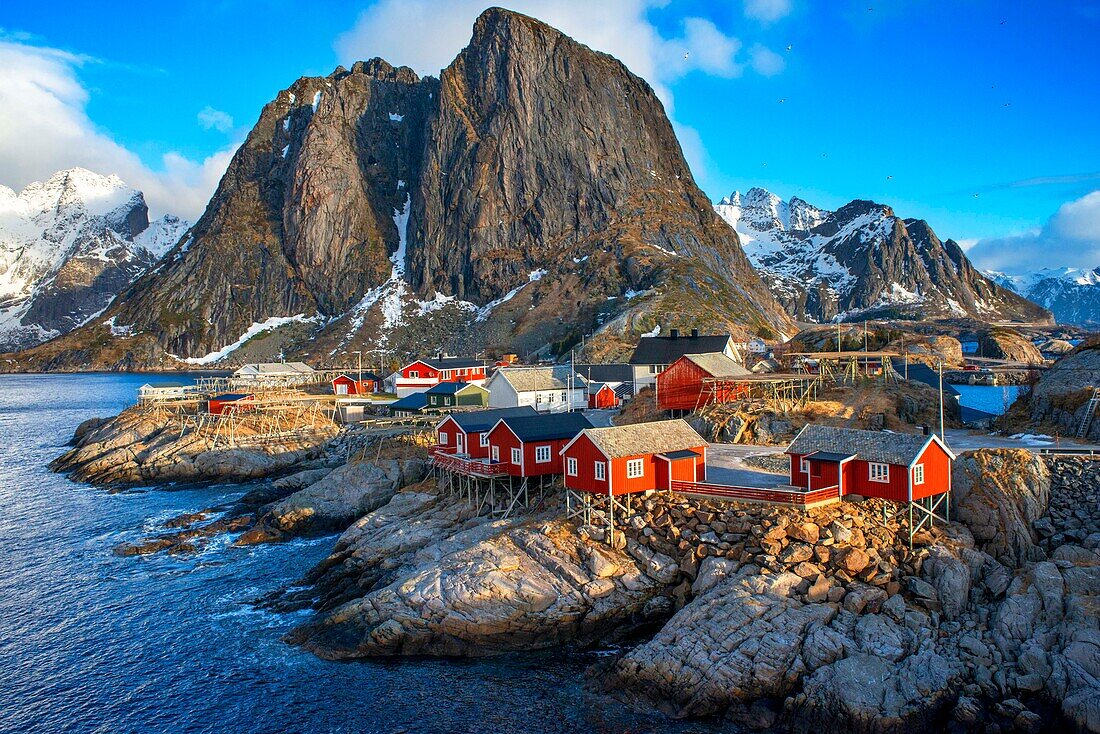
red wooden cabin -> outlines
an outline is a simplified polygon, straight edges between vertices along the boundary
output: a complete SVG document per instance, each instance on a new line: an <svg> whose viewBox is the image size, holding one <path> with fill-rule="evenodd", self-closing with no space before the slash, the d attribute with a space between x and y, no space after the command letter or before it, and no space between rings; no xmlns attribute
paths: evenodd
<svg viewBox="0 0 1100 734"><path fill-rule="evenodd" d="M436 426L438 450L451 454L466 455L472 458L486 458L490 456L488 433L500 419L510 417L535 416L539 415L532 406L515 407L450 414Z"/></svg>
<svg viewBox="0 0 1100 734"><path fill-rule="evenodd" d="M395 389L398 396L403 397L411 393L424 391L442 382L458 381L482 385L487 377L489 364L483 360L455 357L440 357L432 359L420 359L402 367L395 382Z"/></svg>
<svg viewBox="0 0 1100 734"><path fill-rule="evenodd" d="M724 381L752 375L750 371L724 353L709 353L705 354L688 354L679 358L657 376L657 406L662 410L693 411L706 404L727 402L740 398L747 392L747 386Z"/></svg>
<svg viewBox="0 0 1100 734"><path fill-rule="evenodd" d="M240 411L243 409L249 408L255 399L254 395L245 393L232 393L215 396L209 399L207 409L210 414L221 415L231 411Z"/></svg>
<svg viewBox="0 0 1100 734"><path fill-rule="evenodd" d="M560 452L562 448L582 431L593 426L582 413L557 413L501 418L489 432L488 442L491 463L504 465L509 476L530 477L561 474L563 465Z"/></svg>
<svg viewBox="0 0 1100 734"><path fill-rule="evenodd" d="M682 419L587 429L566 445L562 451L565 468L565 485L567 489L607 495L620 495L646 491L670 489L672 481L705 481L707 442Z"/></svg>
<svg viewBox="0 0 1100 734"><path fill-rule="evenodd" d="M336 395L358 395L369 394L375 392L377 386L374 380L365 378L362 380L357 380L347 375L340 375L332 380L333 393Z"/></svg>
<svg viewBox="0 0 1100 734"><path fill-rule="evenodd" d="M613 383L599 382L591 382L588 387L588 407L591 409L611 409L619 406L620 401L616 391L617 384Z"/></svg>
<svg viewBox="0 0 1100 734"><path fill-rule="evenodd" d="M909 502L949 492L951 485L951 467L955 456L936 435L918 435L807 425L796 437L786 451L790 458L791 485L812 490L839 485L839 495L856 494L899 502Z"/></svg>

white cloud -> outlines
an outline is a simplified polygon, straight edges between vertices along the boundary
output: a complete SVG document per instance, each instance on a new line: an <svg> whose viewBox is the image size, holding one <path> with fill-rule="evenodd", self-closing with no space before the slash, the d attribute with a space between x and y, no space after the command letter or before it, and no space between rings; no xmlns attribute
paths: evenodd
<svg viewBox="0 0 1100 734"><path fill-rule="evenodd" d="M1076 200L1063 204L1041 229L1010 237L981 240L968 250L968 255L979 268L1021 274L1047 267L1071 267L1092 269L1100 265L1100 191L1095 191Z"/></svg>
<svg viewBox="0 0 1100 734"><path fill-rule="evenodd" d="M759 44L753 46L749 53L751 65L754 71L763 76L774 76L780 73L785 69L786 63L782 56Z"/></svg>
<svg viewBox="0 0 1100 734"><path fill-rule="evenodd" d="M233 127L234 122L232 116L222 110L218 110L207 105L198 113L197 118L201 127L206 130L215 129L221 132L229 132Z"/></svg>
<svg viewBox="0 0 1100 734"><path fill-rule="evenodd" d="M791 0L744 0L744 12L746 16L765 23L773 22L787 16L791 11Z"/></svg>
<svg viewBox="0 0 1100 734"><path fill-rule="evenodd" d="M79 79L77 70L92 59L60 50L0 40L0 183L18 189L33 181L44 180L57 171L79 165L102 174L116 174L129 184L143 191L154 217L167 212L194 219L201 213L225 170L236 144L199 161L194 161L176 153L168 153L161 161L162 170L154 170L144 164L136 154L120 145L95 126L86 113L89 94Z"/></svg>

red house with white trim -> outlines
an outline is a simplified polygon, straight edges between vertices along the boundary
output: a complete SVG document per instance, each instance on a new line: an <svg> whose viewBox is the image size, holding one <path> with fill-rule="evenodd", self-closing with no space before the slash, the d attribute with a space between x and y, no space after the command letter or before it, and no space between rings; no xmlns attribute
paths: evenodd
<svg viewBox="0 0 1100 734"><path fill-rule="evenodd" d="M377 385L373 379L365 378L362 380L357 380L345 374L338 376L331 381L334 395L360 395L373 393L377 390Z"/></svg>
<svg viewBox="0 0 1100 734"><path fill-rule="evenodd" d="M491 463L505 466L507 474L518 477L532 477L561 474L563 470L561 449L582 431L593 426L583 414L575 412L501 418L488 433L488 446Z"/></svg>
<svg viewBox="0 0 1100 734"><path fill-rule="evenodd" d="M741 397L748 389L744 386L734 386L725 384L720 380L751 376L751 372L725 353L687 354L679 358L656 376L656 396L658 409L665 410L692 411L707 404L727 402Z"/></svg>
<svg viewBox="0 0 1100 734"><path fill-rule="evenodd" d="M403 397L416 392L422 392L443 382L461 381L482 386L487 378L491 363L481 360L469 358L443 356L431 359L420 359L406 365L399 370L394 384L397 397Z"/></svg>
<svg viewBox="0 0 1100 734"><path fill-rule="evenodd" d="M500 419L539 415L531 405L518 407L454 413L450 414L437 425L437 450L448 454L469 456L471 458L486 458L490 456L488 433Z"/></svg>
<svg viewBox="0 0 1100 734"><path fill-rule="evenodd" d="M812 490L838 486L840 495L854 494L900 502L910 502L942 494L951 490L951 469L955 456L937 435L916 435L812 425L806 425L786 450L790 458L791 485Z"/></svg>
<svg viewBox="0 0 1100 734"><path fill-rule="evenodd" d="M594 382L588 383L588 408L593 409L612 409L619 406L620 400L616 390L622 383Z"/></svg>
<svg viewBox="0 0 1100 734"><path fill-rule="evenodd" d="M621 495L654 490L670 490L672 481L705 481L707 441L681 419L627 425L586 429L562 449L565 469L565 485L567 489L605 495Z"/></svg>

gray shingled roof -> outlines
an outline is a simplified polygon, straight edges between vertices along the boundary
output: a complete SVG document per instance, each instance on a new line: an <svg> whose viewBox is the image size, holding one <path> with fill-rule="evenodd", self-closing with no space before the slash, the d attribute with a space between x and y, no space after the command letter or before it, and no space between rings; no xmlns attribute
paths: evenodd
<svg viewBox="0 0 1100 734"><path fill-rule="evenodd" d="M570 367L566 366L548 366L544 367L517 367L501 368L497 374L508 382L518 392L528 392L550 390L565 390L569 388ZM580 376L574 376L574 389L581 389L585 387L585 383Z"/></svg>
<svg viewBox="0 0 1100 734"><path fill-rule="evenodd" d="M588 429L583 433L609 458L615 458L650 453L658 454L694 448L707 445L707 441L701 436L685 421L680 419Z"/></svg>
<svg viewBox="0 0 1100 734"><path fill-rule="evenodd" d="M684 355L686 358L704 370L713 377L739 377L753 374L749 370L720 351L715 353L693 354Z"/></svg>
<svg viewBox="0 0 1100 734"><path fill-rule="evenodd" d="M686 354L698 354L724 351L730 341L730 335L703 335L697 336L679 335L674 337L668 336L641 337L629 361L633 365L646 365L653 364L668 365Z"/></svg>
<svg viewBox="0 0 1100 734"><path fill-rule="evenodd" d="M856 455L860 460L907 466L916 458L929 440L928 436L831 427L819 425L807 425L796 437L788 448L787 453L806 455L819 451Z"/></svg>

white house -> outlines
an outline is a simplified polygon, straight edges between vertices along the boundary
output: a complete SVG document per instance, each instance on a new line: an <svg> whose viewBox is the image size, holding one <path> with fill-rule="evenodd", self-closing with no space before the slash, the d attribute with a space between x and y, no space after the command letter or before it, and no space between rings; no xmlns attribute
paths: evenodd
<svg viewBox="0 0 1100 734"><path fill-rule="evenodd" d="M530 406L541 412L564 412L570 409L583 410L587 405L587 382L567 366L547 366L543 367L508 367L499 369L488 381L485 386L489 391L489 408L501 408Z"/></svg>

